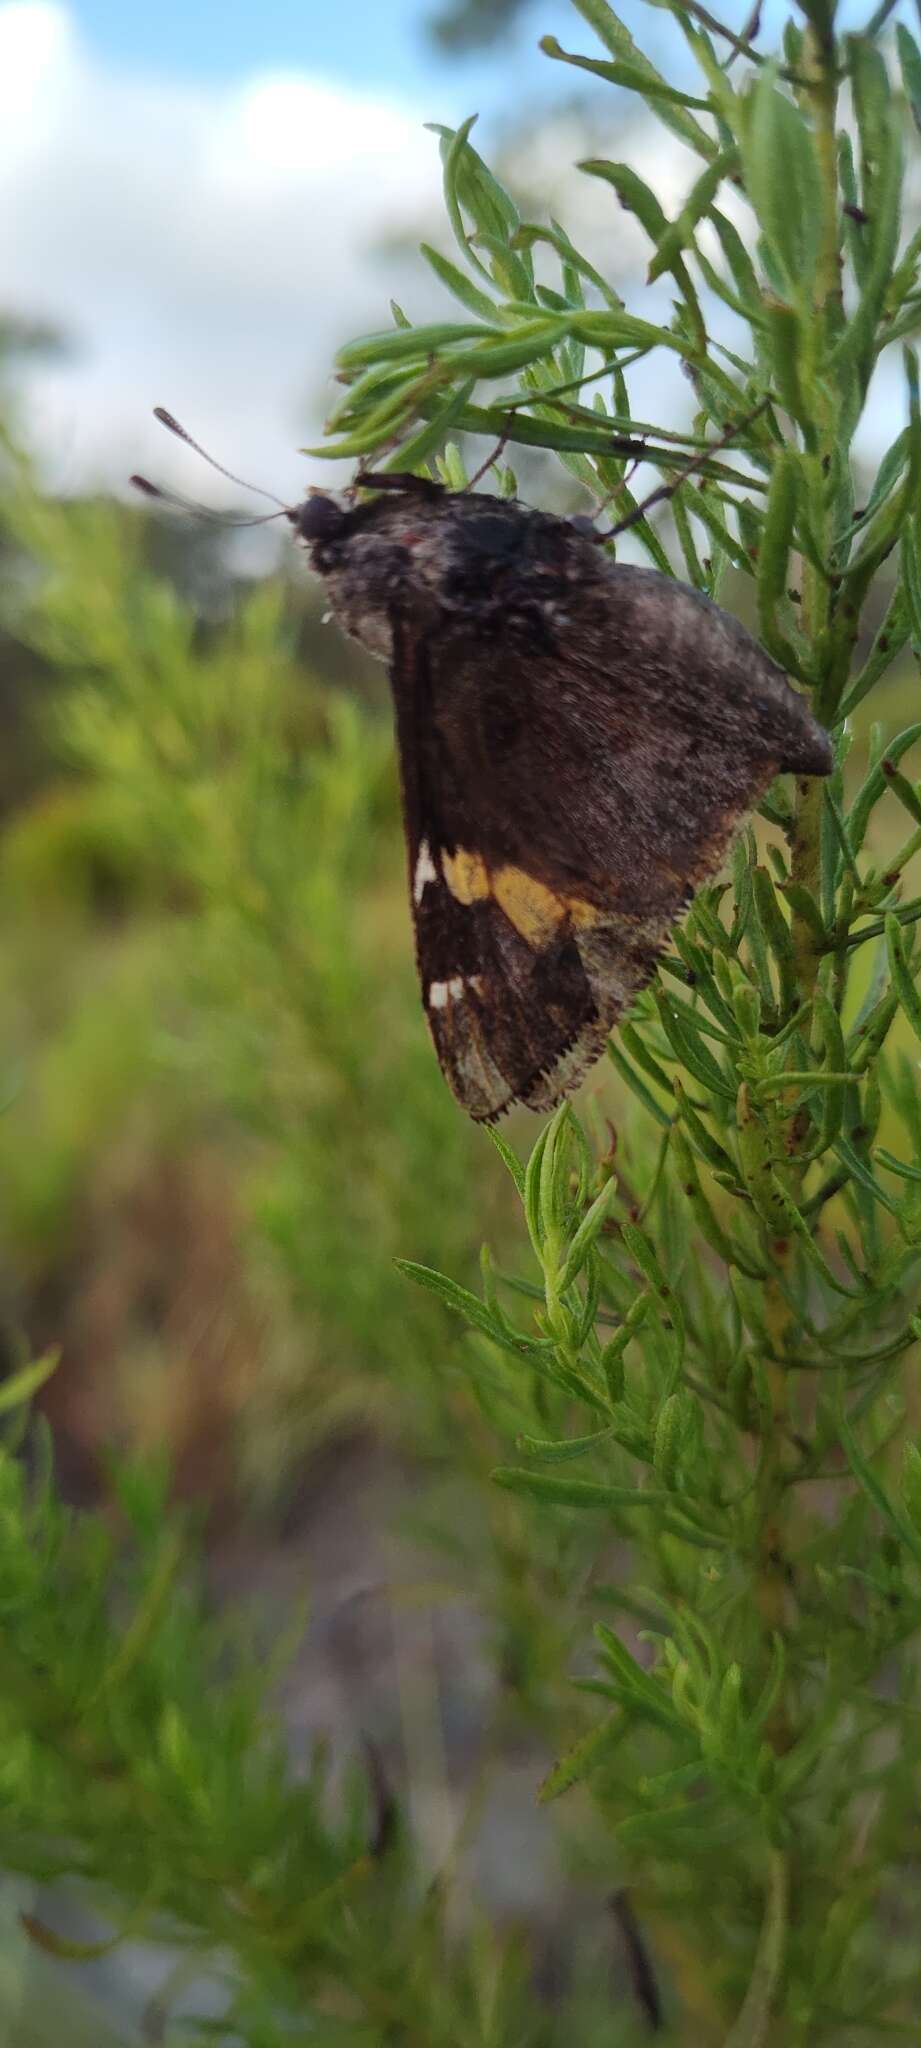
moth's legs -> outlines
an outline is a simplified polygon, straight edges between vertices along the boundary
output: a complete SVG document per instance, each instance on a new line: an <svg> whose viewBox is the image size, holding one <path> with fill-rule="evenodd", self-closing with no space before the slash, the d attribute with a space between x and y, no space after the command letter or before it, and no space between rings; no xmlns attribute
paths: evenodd
<svg viewBox="0 0 921 2048"><path fill-rule="evenodd" d="M509 432L505 430L491 453L468 481L465 490L469 491L498 463L508 444Z"/></svg>
<svg viewBox="0 0 921 2048"><path fill-rule="evenodd" d="M599 537L604 540L613 538L638 523L655 504L666 501L672 497L684 481L700 469L708 458L726 447L739 436L768 409L771 402L770 397L765 397L739 420L730 422L722 434L679 467L671 481L658 486L636 505L628 515Z"/></svg>

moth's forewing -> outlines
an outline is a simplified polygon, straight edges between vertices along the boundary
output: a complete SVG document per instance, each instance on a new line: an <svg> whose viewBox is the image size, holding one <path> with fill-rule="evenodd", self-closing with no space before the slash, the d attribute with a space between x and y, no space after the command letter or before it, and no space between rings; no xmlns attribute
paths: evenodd
<svg viewBox="0 0 921 2048"><path fill-rule="evenodd" d="M491 497L407 492L359 507L312 541L312 555L344 627L389 662L395 703L412 903L422 995L438 1056L456 1095L474 1118L491 1120L516 1100L545 1110L576 1085L624 1007L649 977L670 925L696 885L717 870L737 824L780 769L826 774L832 765L828 739L777 668L737 622L697 593L656 572L613 564L569 523Z"/></svg>

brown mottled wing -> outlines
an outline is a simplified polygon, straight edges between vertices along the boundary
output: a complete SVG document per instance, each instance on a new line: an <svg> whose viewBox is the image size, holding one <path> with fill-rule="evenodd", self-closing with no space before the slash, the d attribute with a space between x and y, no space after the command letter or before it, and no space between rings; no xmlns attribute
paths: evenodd
<svg viewBox="0 0 921 2048"><path fill-rule="evenodd" d="M516 1101L544 1111L571 1089L600 1051L611 1026L650 974L669 927L697 884L717 869L737 823L782 766L822 774L831 765L827 740L776 669L735 622L686 587L646 571L603 564L590 578L570 580L559 619L541 591L541 606L499 608L456 610L425 631L395 617L392 666L419 970L426 1012L442 1068L462 1105L477 1119L492 1120Z"/></svg>

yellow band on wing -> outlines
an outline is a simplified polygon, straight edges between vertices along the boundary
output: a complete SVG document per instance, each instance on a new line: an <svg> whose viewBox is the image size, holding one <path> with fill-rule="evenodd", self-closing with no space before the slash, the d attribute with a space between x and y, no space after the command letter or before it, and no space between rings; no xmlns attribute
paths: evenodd
<svg viewBox="0 0 921 2048"><path fill-rule="evenodd" d="M446 884L457 901L465 906L492 897L512 925L530 946L540 950L552 942L566 919L577 929L586 929L598 922L601 914L588 900L558 894L536 878L515 865L503 865L491 873L481 855L459 847L453 854L442 854L442 870Z"/></svg>
<svg viewBox="0 0 921 2048"><path fill-rule="evenodd" d="M491 892L489 873L482 856L459 847L453 855L443 853L442 858L442 869L447 886L457 901L466 905L488 897Z"/></svg>

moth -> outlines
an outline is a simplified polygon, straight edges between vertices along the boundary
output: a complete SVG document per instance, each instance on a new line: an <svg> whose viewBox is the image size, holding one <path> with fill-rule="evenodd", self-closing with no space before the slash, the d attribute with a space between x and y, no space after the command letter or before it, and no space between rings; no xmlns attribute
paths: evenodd
<svg viewBox="0 0 921 2048"><path fill-rule="evenodd" d="M738 825L779 771L825 776L834 765L829 738L782 672L735 619L698 591L658 571L611 561L589 521L569 521L492 495L449 491L430 479L387 473L358 479L374 496L314 490L295 508L274 500L306 548L342 629L388 665L393 696L417 961L424 1007L441 1068L462 1107L477 1121L492 1122L517 1103L546 1112L577 1086L619 1017L651 976L670 929L696 888L717 872ZM159 406L157 419L235 483L240 483ZM136 476L131 480L146 494L204 511Z"/></svg>
<svg viewBox="0 0 921 2048"><path fill-rule="evenodd" d="M779 771L825 776L833 766L829 738L775 664L736 620L696 590L655 570L612 562L582 525L490 495L451 492L423 478L365 478L388 488L367 499L314 492L288 515L345 631L388 665L393 694L417 961L424 1007L441 1068L462 1107L476 1120L492 1122L516 1103L547 1112L572 1090L599 1055L613 1025L651 975L670 928L696 888L718 870L738 825Z"/></svg>

